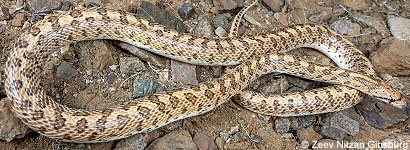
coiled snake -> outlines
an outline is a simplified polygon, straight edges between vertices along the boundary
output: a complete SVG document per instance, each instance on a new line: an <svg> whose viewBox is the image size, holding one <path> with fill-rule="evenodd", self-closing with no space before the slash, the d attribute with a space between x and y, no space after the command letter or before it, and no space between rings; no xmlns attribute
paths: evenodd
<svg viewBox="0 0 410 150"><path fill-rule="evenodd" d="M8 96L12 101L12 107L19 118L31 128L41 134L59 140L69 142L102 142L126 137L141 132L147 132L174 121L206 112L225 102L234 95L241 93L247 99L237 102L259 113L281 116L290 116L322 113L336 111L350 107L360 101L365 93L377 97L398 107L403 107L405 103L398 91L377 80L371 64L365 56L348 41L333 31L322 26L312 25L296 25L273 32L241 37L214 39L203 38L184 33L180 33L127 12L101 8L90 8L57 13L48 16L33 26L17 39L15 47L6 63L6 81L5 88ZM157 54L181 61L201 65L239 65L224 76L211 82L203 83L193 87L167 91L150 96L134 100L128 103L113 107L89 111L67 107L56 102L44 92L41 82L42 65L47 59L50 54L62 46L72 42L93 39L111 39L123 41L145 49ZM266 99L248 92L241 92L249 83L259 76L274 71L283 72L306 78L338 84L339 85L308 91L282 95ZM332 58L341 69L306 62L294 56L277 53L287 51L300 47L309 47L317 49Z"/></svg>

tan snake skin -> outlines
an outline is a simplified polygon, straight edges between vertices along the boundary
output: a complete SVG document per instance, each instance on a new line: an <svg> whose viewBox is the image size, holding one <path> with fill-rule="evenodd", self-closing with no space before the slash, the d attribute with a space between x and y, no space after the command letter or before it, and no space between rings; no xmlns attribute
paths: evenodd
<svg viewBox="0 0 410 150"><path fill-rule="evenodd" d="M123 138L137 133L150 131L174 121L206 112L225 102L231 97L239 93L252 81L261 75L275 71L284 72L306 78L310 78L331 83L341 84L347 86L333 86L311 91L281 95L277 99L263 100L254 105L249 99L239 103L252 106L246 106L262 113L284 116L314 114L335 111L350 107L361 100L363 96L362 92L382 99L398 107L403 107L405 103L398 91L379 81L373 76L374 72L370 63L351 43L334 32L322 26L310 25L296 25L274 32L249 36L218 39L208 39L177 32L127 12L100 8L91 8L52 14L32 27L18 39L14 49L6 63L6 81L5 88L8 96L12 101L12 107L19 118L31 128L41 134L61 141L72 142L101 142ZM42 64L47 61L48 56L62 46L75 41L87 40L89 39L112 39L124 41L158 54L174 59L190 63L204 65L239 65L219 79L206 83L202 83L194 87L168 91L139 99L118 106L91 111L69 108L56 102L44 92L41 82ZM311 47L316 48L330 57L341 67L347 69L365 73L369 76L354 72L306 62L301 60L294 56L274 53L294 49L299 47ZM244 92L244 97L250 97L254 94Z"/></svg>

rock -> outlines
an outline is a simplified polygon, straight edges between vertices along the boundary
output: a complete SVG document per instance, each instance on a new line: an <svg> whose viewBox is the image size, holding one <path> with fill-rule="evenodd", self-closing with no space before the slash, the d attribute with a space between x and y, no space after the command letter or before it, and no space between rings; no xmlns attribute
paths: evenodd
<svg viewBox="0 0 410 150"><path fill-rule="evenodd" d="M305 128L311 125L316 122L316 117L315 117L312 115L305 115L307 116L302 116L294 117L290 118L290 120L291 124L290 129L294 130L298 130L302 128Z"/></svg>
<svg viewBox="0 0 410 150"><path fill-rule="evenodd" d="M329 26L338 33L341 34L347 34L351 33L354 29L354 25L353 24L350 20L339 20L334 22Z"/></svg>
<svg viewBox="0 0 410 150"><path fill-rule="evenodd" d="M362 101L362 102L355 106L368 124L373 127L382 130L391 127L395 124L405 120L408 117L402 109L396 108L388 104L384 103L379 100L376 99L369 96L366 96Z"/></svg>
<svg viewBox="0 0 410 150"><path fill-rule="evenodd" d="M158 92L164 91L166 88L160 83L156 80L149 76L144 75L140 75L137 79L134 80L133 85L133 89L132 98L136 98L146 96L151 95Z"/></svg>
<svg viewBox="0 0 410 150"><path fill-rule="evenodd" d="M385 21L383 17L374 16L357 15L355 18L356 20L372 27L376 29L379 34L383 37L386 37L390 35L389 31L385 23Z"/></svg>
<svg viewBox="0 0 410 150"><path fill-rule="evenodd" d="M61 8L60 9L61 11L65 11L69 10L72 4L72 3L68 1L64 1Z"/></svg>
<svg viewBox="0 0 410 150"><path fill-rule="evenodd" d="M368 2L365 0L344 0L343 2L343 6L345 6L351 8L355 10L359 10L368 8L369 6Z"/></svg>
<svg viewBox="0 0 410 150"><path fill-rule="evenodd" d="M313 127L309 127L307 128L303 128L299 130L297 130L297 136L299 141L307 141L312 144L315 140L316 141L320 140L323 136L319 134L315 131L314 131Z"/></svg>
<svg viewBox="0 0 410 150"><path fill-rule="evenodd" d="M347 34L349 36L357 36L361 34L361 26L359 24L355 23L353 23L353 31Z"/></svg>
<svg viewBox="0 0 410 150"><path fill-rule="evenodd" d="M195 29L195 35L202 37L208 37L208 38L212 37L213 34L212 27L209 21L207 21L209 20L205 18L201 20L200 20L196 28Z"/></svg>
<svg viewBox="0 0 410 150"><path fill-rule="evenodd" d="M73 43L73 46L77 54L79 54L78 58L82 58L78 60L80 63L84 68L88 68L94 70L103 70L108 68L108 66L111 66L118 63L117 62L113 57L113 53L116 49L117 48L105 42L106 41L100 40L98 40L94 41L84 41Z"/></svg>
<svg viewBox="0 0 410 150"><path fill-rule="evenodd" d="M338 141L330 139L320 139L318 142L313 145L312 146L313 149L318 150L330 150L328 149L337 150L344 150L344 148L339 148L341 147L337 145L338 143Z"/></svg>
<svg viewBox="0 0 410 150"><path fill-rule="evenodd" d="M215 28L222 27L224 27L228 25L229 24L228 17L226 15L222 14L217 14L213 19L213 23Z"/></svg>
<svg viewBox="0 0 410 150"><path fill-rule="evenodd" d="M288 19L288 15L287 13L277 12L278 13L274 13L274 15L273 15L276 20L280 23L285 26L288 26L289 23Z"/></svg>
<svg viewBox="0 0 410 150"><path fill-rule="evenodd" d="M280 12L282 7L284 4L284 0L263 0L263 3L267 5L265 6L267 6L274 12Z"/></svg>
<svg viewBox="0 0 410 150"><path fill-rule="evenodd" d="M194 16L195 12L194 6L192 4L188 3L183 3L181 7L178 11L179 16L184 20L188 20L192 18Z"/></svg>
<svg viewBox="0 0 410 150"><path fill-rule="evenodd" d="M332 113L323 119L324 125L341 130L350 135L356 135L359 131L360 126L360 122L355 120L359 120L358 117L359 117L358 114L354 115L355 116L354 120L351 116L353 115L348 115L349 112L344 111L342 112Z"/></svg>
<svg viewBox="0 0 410 150"><path fill-rule="evenodd" d="M238 4L233 0L218 0L222 7L222 9L226 10L230 10L234 9L238 7Z"/></svg>
<svg viewBox="0 0 410 150"><path fill-rule="evenodd" d="M217 150L217 146L212 139L204 134L200 133L196 133L193 139L193 140L198 148L198 150Z"/></svg>
<svg viewBox="0 0 410 150"><path fill-rule="evenodd" d="M273 12L268 10L264 7L253 7L246 12L243 18L244 19L248 21L250 23L259 27L260 28L271 29L275 27L273 23L278 21L273 17L271 17L275 15L274 14Z"/></svg>
<svg viewBox="0 0 410 150"><path fill-rule="evenodd" d="M281 77L278 79L276 79L272 77L272 78L270 81L269 78L266 78L267 79L266 81L262 80L262 79L266 79L264 78L263 78L260 80L259 80L254 83L259 83L259 81L261 85L257 88L257 92L258 91L265 95L273 95L279 93L284 93L290 86L289 82L286 77Z"/></svg>
<svg viewBox="0 0 410 150"><path fill-rule="evenodd" d="M146 149L149 150L172 150L176 149L191 150L196 150L198 149L196 145L192 139L188 131L184 130L177 130L179 131L174 131L165 135L164 136L153 141Z"/></svg>
<svg viewBox="0 0 410 150"><path fill-rule="evenodd" d="M11 25L14 26L19 27L23 26L23 25L25 21L25 15L22 13L18 13L18 15L17 13L11 22Z"/></svg>
<svg viewBox="0 0 410 150"><path fill-rule="evenodd" d="M177 82L181 82L187 84L195 85L199 83L198 82L196 75L196 66L194 65L189 64L173 60L171 62L171 71L172 81Z"/></svg>
<svg viewBox="0 0 410 150"><path fill-rule="evenodd" d="M290 127L290 122L288 118L277 118L275 121L275 129L277 133L285 133L289 131Z"/></svg>
<svg viewBox="0 0 410 150"><path fill-rule="evenodd" d="M215 33L217 36L221 37L225 37L227 34L226 30L221 27L217 27L219 28L216 28Z"/></svg>
<svg viewBox="0 0 410 150"><path fill-rule="evenodd" d="M225 142L223 138L219 137L218 136L215 140L215 142L219 150L223 150L224 148Z"/></svg>
<svg viewBox="0 0 410 150"><path fill-rule="evenodd" d="M402 40L410 40L410 19L402 18L404 17L398 17L390 16L387 18L387 22L390 29L390 31L395 38Z"/></svg>
<svg viewBox="0 0 410 150"><path fill-rule="evenodd" d="M327 23L327 20L330 19L331 15L328 15L330 14L326 11L323 11L315 13L309 15L308 19L313 22L319 24L323 24Z"/></svg>
<svg viewBox="0 0 410 150"><path fill-rule="evenodd" d="M169 28L174 29L180 32L185 32L186 28L185 29L185 24L179 19L172 15L168 12L167 11L156 6L146 1L142 1L144 2L141 2L140 6L137 10L137 12L136 14L146 19L152 20L152 18L154 22L161 24Z"/></svg>
<svg viewBox="0 0 410 150"><path fill-rule="evenodd" d="M321 133L323 136L338 140L342 140L346 135L347 134L343 131L329 126L322 126L321 129L320 135Z"/></svg>
<svg viewBox="0 0 410 150"><path fill-rule="evenodd" d="M113 74L112 72L108 74L107 79L107 83L109 84L113 84L115 80L117 77L114 73Z"/></svg>
<svg viewBox="0 0 410 150"><path fill-rule="evenodd" d="M0 101L0 140L4 140L8 142L12 140L17 138L21 138L31 131L28 127L29 126L25 125L18 117L17 118L11 108L11 101L7 98L2 98Z"/></svg>
<svg viewBox="0 0 410 150"><path fill-rule="evenodd" d="M78 72L72 65L65 61L62 61L58 67L56 73L56 77L59 78L69 79L78 75Z"/></svg>
<svg viewBox="0 0 410 150"><path fill-rule="evenodd" d="M7 7L0 7L0 21L7 20L11 17L10 16L9 11Z"/></svg>
<svg viewBox="0 0 410 150"><path fill-rule="evenodd" d="M146 134L137 134L127 138L120 140L116 145L114 149L115 150L144 150L145 147L154 140L158 137L158 133L155 131L153 131Z"/></svg>
<svg viewBox="0 0 410 150"><path fill-rule="evenodd" d="M45 10L53 10L57 9L61 6L62 2L62 0L27 0L28 7L30 11L35 12Z"/></svg>
<svg viewBox="0 0 410 150"><path fill-rule="evenodd" d="M260 121L264 124L268 124L271 118L271 116L269 115L257 114L258 117Z"/></svg>
<svg viewBox="0 0 410 150"><path fill-rule="evenodd" d="M146 69L143 63L136 57L121 57L119 60L119 64L121 73L126 74L128 73L133 74L143 71L147 70Z"/></svg>
<svg viewBox="0 0 410 150"><path fill-rule="evenodd" d="M389 45L382 47L378 50L375 52L371 53L370 58L371 61L374 66L375 71L379 73L386 73L395 76L401 75L402 76L410 75L410 43L409 41L399 40L393 40Z"/></svg>

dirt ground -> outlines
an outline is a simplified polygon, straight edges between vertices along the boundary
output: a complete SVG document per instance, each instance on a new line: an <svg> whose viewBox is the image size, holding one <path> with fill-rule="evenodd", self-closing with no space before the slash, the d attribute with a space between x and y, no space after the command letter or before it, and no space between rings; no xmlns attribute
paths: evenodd
<svg viewBox="0 0 410 150"><path fill-rule="evenodd" d="M62 48L63 54L51 58L49 63L44 66L45 70L43 83L47 92L57 101L67 106L83 109L95 109L113 106L129 101L132 94L133 80L142 75L151 76L169 89L187 86L183 81L172 81L171 60L163 57L158 57L166 66L161 67L153 62L142 61L146 69L137 73L124 73L114 66L122 67L121 58L134 56L122 49L115 41L105 40L84 41L68 45ZM303 149L302 139L324 140L324 139L362 142L371 141L380 141L395 135L407 135L409 122L407 117L382 129L378 129L370 125L364 117L359 114L360 131L354 135L347 135L340 139L336 139L322 134L323 121L329 114L311 116L314 120L305 127L314 130L304 133L302 129L291 129L293 125L303 119L296 117L289 117L291 128L283 133L278 133L281 118L261 115L252 112L234 102L230 101L225 104L205 114L189 118L175 122L149 133L150 139L145 141L147 146L154 140L174 131L185 130L193 137L196 133L201 133L207 136L219 146L218 139L223 138L222 148L231 149ZM352 41L367 57L379 50L383 42L390 40L392 36L386 24L386 18L391 15L404 17L408 19L410 15L410 5L408 1L371 0L285 0L276 12L265 3L260 3L250 10L239 28L239 35L253 34L278 29L294 24L311 23L329 26L339 20L352 20L354 24L353 31L343 36ZM11 9L18 4L22 4L22 9L10 14L10 18L1 22L8 24L0 31L0 45L2 49L0 56L1 81L5 81L4 70L4 65L17 37L33 24L52 11L36 12L30 9L35 7L29 4L41 2L35 1L0 0L0 7ZM225 9L223 0L167 1L154 0L149 2L179 18L178 9L185 3L193 4L196 12L192 18L183 22L187 32L194 34L201 21L206 18L214 25L213 18L218 14L226 15L230 23L233 17L249 1L233 0L237 6L232 9ZM6 142L0 141L0 149L116 149L124 141L120 140L96 144L80 144L59 142L41 135L33 131L29 131L23 137ZM251 85L251 87L264 93L275 94L295 90L302 90L325 86L323 84L287 75L266 75ZM136 12L142 1L122 0L104 1L94 0L70 0L61 2L61 6L53 9L55 11L63 9L65 3L70 2L69 9L93 6L98 6ZM197 82L208 81L220 76L228 67L195 66ZM314 62L332 64L331 60L318 52L307 49L299 49L292 53ZM57 78L58 68L62 66L62 61L67 63L75 69L70 73L76 75L68 77L64 74ZM398 82L404 86L401 90L407 99L409 92L409 75L398 75ZM10 25L20 13L25 14L21 26ZM373 16L373 24L361 21L359 16ZM354 107L343 111L349 113L361 114L358 108ZM215 29L212 24L212 30L204 36L219 37L214 33ZM2 85L0 95L5 100L6 95ZM230 24L222 27L229 32ZM131 146L122 149L138 149ZM380 26L387 30L378 30ZM110 78L114 78L112 82L107 82ZM323 11L328 15L320 15Z"/></svg>

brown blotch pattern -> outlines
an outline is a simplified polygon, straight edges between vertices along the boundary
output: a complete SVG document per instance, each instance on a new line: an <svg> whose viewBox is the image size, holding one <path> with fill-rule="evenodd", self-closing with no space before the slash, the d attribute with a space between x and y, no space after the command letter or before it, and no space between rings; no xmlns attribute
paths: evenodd
<svg viewBox="0 0 410 150"><path fill-rule="evenodd" d="M83 119L78 120L76 125L76 129L79 133L83 133L84 132L86 128L88 128L87 122L88 123L86 119L85 118L81 118Z"/></svg>

